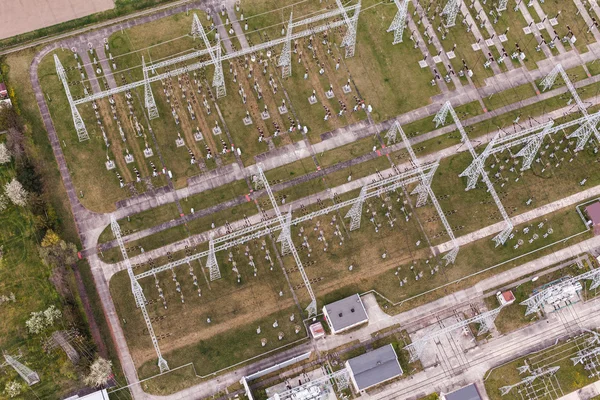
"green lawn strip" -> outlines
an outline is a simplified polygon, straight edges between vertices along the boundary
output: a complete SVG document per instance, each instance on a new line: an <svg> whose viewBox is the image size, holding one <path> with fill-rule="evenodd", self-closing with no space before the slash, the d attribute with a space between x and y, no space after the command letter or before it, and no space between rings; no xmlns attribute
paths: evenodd
<svg viewBox="0 0 600 400"><path fill-rule="evenodd" d="M366 138L360 139L346 145L341 146L331 150L317 154L317 158L322 168L334 165L341 162L349 160L373 151L373 147L379 148L380 144L376 136L371 136Z"/></svg>

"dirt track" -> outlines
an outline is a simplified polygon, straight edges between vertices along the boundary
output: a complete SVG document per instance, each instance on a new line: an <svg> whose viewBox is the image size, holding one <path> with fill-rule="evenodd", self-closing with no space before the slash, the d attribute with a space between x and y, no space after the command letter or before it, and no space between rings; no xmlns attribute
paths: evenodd
<svg viewBox="0 0 600 400"><path fill-rule="evenodd" d="M113 0L13 0L0 2L0 14L3 20L12 22L0 24L0 39L6 38L38 29L50 26L91 14L111 9L115 6Z"/></svg>

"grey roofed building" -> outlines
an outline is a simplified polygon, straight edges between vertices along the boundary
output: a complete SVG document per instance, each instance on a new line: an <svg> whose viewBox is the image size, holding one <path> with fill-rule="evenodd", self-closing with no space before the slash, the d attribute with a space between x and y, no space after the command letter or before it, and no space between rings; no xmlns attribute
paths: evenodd
<svg viewBox="0 0 600 400"><path fill-rule="evenodd" d="M323 309L323 311L326 321L330 328L332 333L335 334L352 328L368 321L368 317L359 294L356 294L351 296L327 305Z"/></svg>
<svg viewBox="0 0 600 400"><path fill-rule="evenodd" d="M379 384L402 375L403 371L399 363L397 355L392 345L390 344L351 359L346 362L346 367L350 373L350 377L356 392L360 392Z"/></svg>
<svg viewBox="0 0 600 400"><path fill-rule="evenodd" d="M450 393L441 395L442 400L482 400L480 395L474 383L464 387L460 389Z"/></svg>

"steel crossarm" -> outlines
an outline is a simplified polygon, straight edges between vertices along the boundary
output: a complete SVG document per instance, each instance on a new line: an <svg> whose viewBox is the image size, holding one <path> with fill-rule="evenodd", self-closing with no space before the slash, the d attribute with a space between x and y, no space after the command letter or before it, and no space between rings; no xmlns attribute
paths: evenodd
<svg viewBox="0 0 600 400"><path fill-rule="evenodd" d="M235 231L214 239L215 247L215 252L222 251L227 249L267 235L280 229L279 220L275 217ZM379 196L387 192L392 191L409 184L418 182L419 178L415 170L411 169L378 181L372 182L364 186L369 190L364 199ZM139 274L135 276L137 280L152 276L157 273L165 271L201 258L208 257L209 251L203 251L191 255L179 260L174 261ZM359 198L353 198L296 218L291 221L292 225L311 220L316 217L350 206L357 202ZM435 169L439 166L438 162L427 164L422 167L424 171Z"/></svg>
<svg viewBox="0 0 600 400"><path fill-rule="evenodd" d="M513 133L498 137L495 141L495 146L491 153L492 154L500 152L517 145L528 142L530 138L529 135L536 133L540 131L548 129L547 133L551 132L549 129L554 125L554 121L552 120L547 122L529 127Z"/></svg>
<svg viewBox="0 0 600 400"><path fill-rule="evenodd" d="M483 167L483 162L478 163L478 174L480 174L489 192L492 196L497 207L502 217L506 223L506 228L492 239L496 242L496 247L506 242L513 228L513 225L497 194L493 185ZM447 101L441 110L446 113L449 111L461 135L461 141L466 144L469 151L475 160L478 158L477 153L476 153L468 136L465 131L463 126L454 109L449 101Z"/></svg>
<svg viewBox="0 0 600 400"><path fill-rule="evenodd" d="M316 22L331 18L336 17L345 13L351 12L356 10L360 8L360 4L353 5L335 9L331 11L311 17L294 22L290 25L294 28L299 26L308 25L312 24Z"/></svg>
<svg viewBox="0 0 600 400"><path fill-rule="evenodd" d="M74 101L73 104L78 105L113 95L144 86L145 82L141 80L99 92L91 94ZM279 38L230 53L226 53L221 56L221 61L232 59L264 50L276 46L283 44L289 38L285 37ZM196 71L213 64L211 60L198 62L149 77L148 81L151 83L172 77L176 77L184 73ZM290 41L320 33L324 31L336 28L344 25L345 21L342 20L311 28L292 34Z"/></svg>
<svg viewBox="0 0 600 400"><path fill-rule="evenodd" d="M132 286L132 292L137 305L141 311L150 337L158 358L158 365L161 373L169 370L168 364L163 357L148 313L146 307L146 300L141 287L135 276L134 277L132 266L127 253L122 237L120 227L114 216L111 216L111 229L116 239L122 254L124 263L125 263Z"/></svg>
<svg viewBox="0 0 600 400"><path fill-rule="evenodd" d="M576 357L572 357L571 360L574 366L585 361L585 359L600 355L600 347L596 347L590 350L586 349L581 350L578 352Z"/></svg>
<svg viewBox="0 0 600 400"><path fill-rule="evenodd" d="M481 322L487 324L494 320L501 310L502 306L498 307L498 308L485 312L432 332L425 336L404 347L407 350L411 353L411 362L419 358L426 343L438 337L448 334L465 327L472 323L479 323Z"/></svg>
<svg viewBox="0 0 600 400"><path fill-rule="evenodd" d="M150 71L154 73L158 69L177 64L187 61L195 59L216 51L216 47L212 46L211 47L199 50L173 58L147 65L143 69Z"/></svg>
<svg viewBox="0 0 600 400"><path fill-rule="evenodd" d="M421 181L421 184L428 194L429 199L434 206L442 223L452 242L454 248L445 257L447 265L454 262L458 253L458 249L459 247L452 229L448 222L446 217L438 201L436 196L431 187L431 179L427 178L413 149L407 136L398 122L394 122L396 131L401 135L404 145L408 152L416 169L419 173Z"/></svg>
<svg viewBox="0 0 600 400"><path fill-rule="evenodd" d="M276 217L280 225L282 231L288 234L283 239L287 241L286 249L290 251L294 258L298 269L302 277L305 286L311 299L311 302L307 308L309 318L317 314L317 301L310 282L296 248L292 240L290 232L291 212L289 215L289 219L282 215L269 183L260 165L258 165L258 170L259 176L262 181L276 215Z"/></svg>
<svg viewBox="0 0 600 400"><path fill-rule="evenodd" d="M562 290L562 288L570 285L581 280L593 280L589 290L593 290L600 286L600 268L596 268L579 275L570 278L548 287L531 296L527 299L520 303L520 305L525 305L527 308L525 315L528 315L538 311L543 303L555 293Z"/></svg>

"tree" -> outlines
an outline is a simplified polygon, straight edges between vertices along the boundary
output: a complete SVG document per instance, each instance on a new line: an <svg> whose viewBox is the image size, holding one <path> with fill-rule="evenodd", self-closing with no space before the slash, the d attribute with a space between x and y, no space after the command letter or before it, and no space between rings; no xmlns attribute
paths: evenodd
<svg viewBox="0 0 600 400"><path fill-rule="evenodd" d="M25 137L19 129L13 127L8 129L7 134L7 140L6 144L9 150L18 162L25 153Z"/></svg>
<svg viewBox="0 0 600 400"><path fill-rule="evenodd" d="M6 395L10 398L14 398L21 394L22 389L22 385L18 382L13 380L14 381L9 381L6 385L4 391Z"/></svg>
<svg viewBox="0 0 600 400"><path fill-rule="evenodd" d="M53 305L50 306L50 307L43 312L46 323L47 326L51 326L53 325L55 321L60 320L62 317L62 312L59 310Z"/></svg>
<svg viewBox="0 0 600 400"><path fill-rule="evenodd" d="M13 204L24 207L27 203L27 198L28 194L19 181L14 178L10 182L5 185L5 190L6 194Z"/></svg>
<svg viewBox="0 0 600 400"><path fill-rule="evenodd" d="M31 334L38 334L44 331L45 329L54 325L54 323L62 318L62 312L52 305L43 311L33 312L31 313L31 317L26 322L26 326Z"/></svg>
<svg viewBox="0 0 600 400"><path fill-rule="evenodd" d="M112 374L111 367L112 369L112 362L104 359L99 356L92 364L90 367L90 373L84 379L85 384L92 387L100 387L106 385L108 381Z"/></svg>
<svg viewBox="0 0 600 400"><path fill-rule="evenodd" d="M32 193L41 194L43 190L43 185L41 177L37 172L35 167L28 158L23 158L16 164L16 178L28 192Z"/></svg>
<svg viewBox="0 0 600 400"><path fill-rule="evenodd" d="M6 145L7 144L1 143L0 146L0 164L5 164L11 161L11 154L9 150Z"/></svg>
<svg viewBox="0 0 600 400"><path fill-rule="evenodd" d="M65 242L64 240L61 240L57 243L48 247L43 247L39 247L38 250L40 257L45 264L50 266L57 267L69 266L75 264L78 259L76 246L74 244Z"/></svg>
<svg viewBox="0 0 600 400"><path fill-rule="evenodd" d="M51 229L48 229L41 243L41 246L45 248L53 246L57 244L61 241L60 237Z"/></svg>

